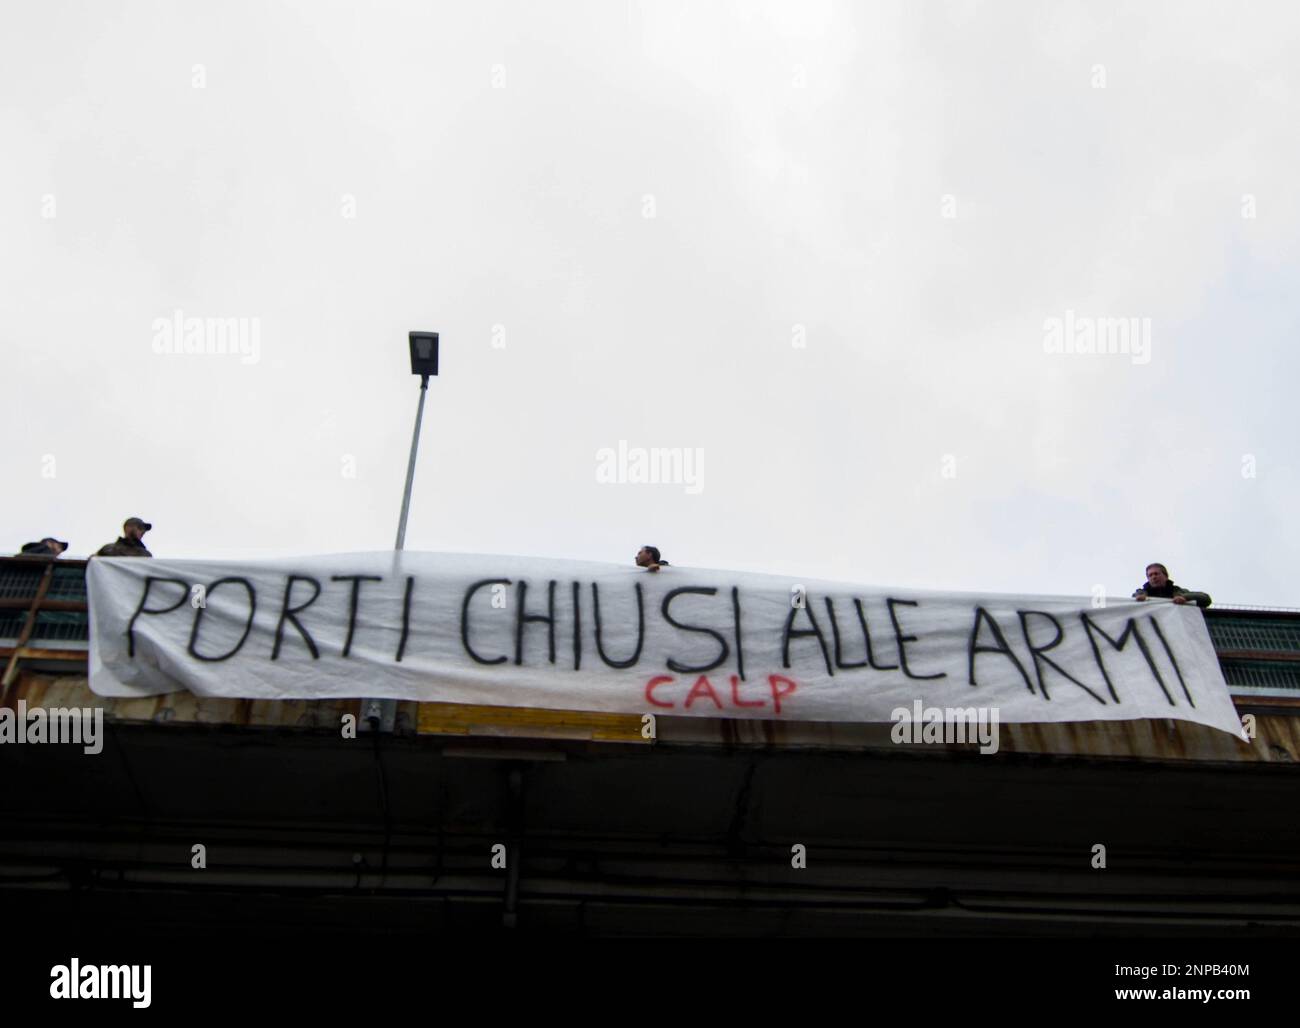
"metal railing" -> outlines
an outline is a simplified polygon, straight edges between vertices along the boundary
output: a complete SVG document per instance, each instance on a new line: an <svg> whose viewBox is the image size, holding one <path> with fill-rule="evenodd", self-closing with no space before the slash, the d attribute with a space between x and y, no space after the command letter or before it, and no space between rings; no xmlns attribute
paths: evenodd
<svg viewBox="0 0 1300 1028"><path fill-rule="evenodd" d="M1239 695L1290 698L1300 704L1300 610L1272 607L1248 607L1244 605L1206 609L1206 624L1226 681L1233 693Z"/></svg>
<svg viewBox="0 0 1300 1028"><path fill-rule="evenodd" d="M0 659L5 662L0 688L7 688L16 676L22 661L61 662L84 665L89 644L89 623L85 576L86 561L38 557L18 556L0 559Z"/></svg>

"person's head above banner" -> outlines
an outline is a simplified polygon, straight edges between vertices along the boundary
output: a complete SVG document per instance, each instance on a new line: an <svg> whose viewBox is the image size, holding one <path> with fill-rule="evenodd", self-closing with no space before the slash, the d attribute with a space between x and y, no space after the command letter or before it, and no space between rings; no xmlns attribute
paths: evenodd
<svg viewBox="0 0 1300 1028"><path fill-rule="evenodd" d="M652 572L658 572L662 566L666 566L670 563L661 557L660 551L656 546L644 545L634 557L636 565Z"/></svg>

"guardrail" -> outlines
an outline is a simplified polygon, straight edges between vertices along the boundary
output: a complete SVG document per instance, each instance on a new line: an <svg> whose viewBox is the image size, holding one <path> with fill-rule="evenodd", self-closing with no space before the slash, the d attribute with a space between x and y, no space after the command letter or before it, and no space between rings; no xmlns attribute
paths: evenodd
<svg viewBox="0 0 1300 1028"><path fill-rule="evenodd" d="M67 663L84 665L88 649L89 623L85 578L86 560L66 560L44 557L18 556L0 559L0 659L5 661L0 687L9 687L22 661Z"/></svg>
<svg viewBox="0 0 1300 1028"><path fill-rule="evenodd" d="M1229 607L1205 609L1206 623L1226 681L1234 695L1290 698L1300 705L1300 611L1286 608L1247 607L1236 605Z"/></svg>

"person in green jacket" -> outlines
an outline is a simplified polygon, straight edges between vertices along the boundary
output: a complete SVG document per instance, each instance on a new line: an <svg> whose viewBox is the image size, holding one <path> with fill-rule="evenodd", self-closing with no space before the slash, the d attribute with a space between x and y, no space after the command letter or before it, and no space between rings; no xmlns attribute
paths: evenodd
<svg viewBox="0 0 1300 1028"><path fill-rule="evenodd" d="M143 539L144 534L152 529L153 525L137 517L130 517L123 524L123 535L114 542L101 547L96 555L110 557L152 557L151 552L144 546Z"/></svg>
<svg viewBox="0 0 1300 1028"><path fill-rule="evenodd" d="M1146 568L1147 582L1133 593L1133 600L1144 601L1151 597L1170 598L1176 604L1194 603L1203 609L1211 605L1211 598L1207 593L1188 590L1175 584L1170 578L1166 567L1159 563L1151 563Z"/></svg>

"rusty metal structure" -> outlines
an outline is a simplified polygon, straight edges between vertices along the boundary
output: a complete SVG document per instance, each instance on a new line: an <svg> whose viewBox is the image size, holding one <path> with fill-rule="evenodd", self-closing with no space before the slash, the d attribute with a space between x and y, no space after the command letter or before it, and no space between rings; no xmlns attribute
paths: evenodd
<svg viewBox="0 0 1300 1028"><path fill-rule="evenodd" d="M643 738L640 716L401 702L392 726L366 725L360 701L211 700L184 693L126 701L97 697L88 690L85 562L34 558L0 559L0 654L5 708L102 707L107 738L98 756L59 746L0 746L0 892L10 908L43 915L130 917L155 925L180 917L219 934L253 917L270 924L321 931L517 930L613 935L872 935L1293 934L1300 928L1300 829L1289 815L1300 798L1300 610L1210 608L1206 620L1238 711L1253 718L1253 741L1174 720L1002 725L999 753L979 756L974 745L895 745L888 726L659 717L654 739ZM355 740L339 732L349 716L361 723Z"/></svg>

